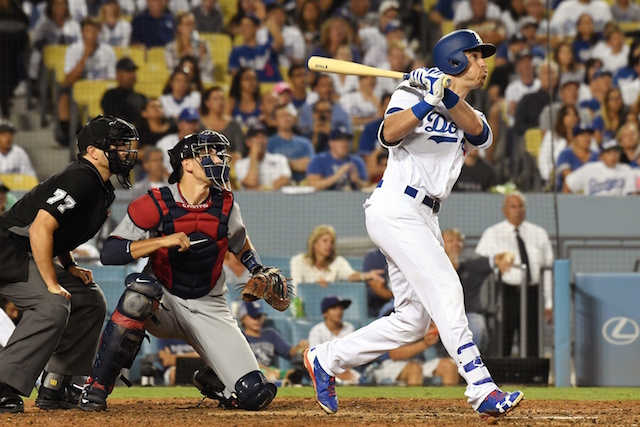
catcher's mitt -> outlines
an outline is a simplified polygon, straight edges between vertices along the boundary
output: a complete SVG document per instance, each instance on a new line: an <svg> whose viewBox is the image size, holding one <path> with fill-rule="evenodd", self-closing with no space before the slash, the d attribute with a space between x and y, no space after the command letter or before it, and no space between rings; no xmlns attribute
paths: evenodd
<svg viewBox="0 0 640 427"><path fill-rule="evenodd" d="M284 311L289 307L292 297L292 285L287 283L287 279L278 268L272 267L258 267L253 271L249 282L243 285L242 296L242 301L254 301L261 298L265 300L271 306L280 311Z"/></svg>

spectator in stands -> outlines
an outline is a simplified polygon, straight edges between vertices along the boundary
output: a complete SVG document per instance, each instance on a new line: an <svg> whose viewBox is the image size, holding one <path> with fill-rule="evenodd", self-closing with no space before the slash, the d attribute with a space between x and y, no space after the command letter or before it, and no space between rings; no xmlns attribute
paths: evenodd
<svg viewBox="0 0 640 427"><path fill-rule="evenodd" d="M236 37L241 36L240 30L241 20L248 15L253 15L260 21L266 20L266 3L259 0L242 0L237 2L237 8L235 15L233 15L227 24L227 30L233 40Z"/></svg>
<svg viewBox="0 0 640 427"><path fill-rule="evenodd" d="M271 92L267 92L262 95L260 101L260 114L258 118L258 123L265 127L268 136L273 136L277 131L277 126L275 116L275 108L279 105L278 98L272 90ZM298 132L295 129L295 117L297 116L297 112L294 107L289 108L288 104L281 104L287 108L294 118L294 132Z"/></svg>
<svg viewBox="0 0 640 427"><path fill-rule="evenodd" d="M578 193L588 196L624 196L638 192L640 189L636 187L636 175L628 165L620 163L621 148L615 138L601 142L599 161L588 163L567 175L564 182L563 192L568 193Z"/></svg>
<svg viewBox="0 0 640 427"><path fill-rule="evenodd" d="M203 81L201 76L199 63L197 58L193 56L189 55L184 55L180 60L178 64L177 68L182 69L187 75L189 79L189 83L192 90L201 93L204 91Z"/></svg>
<svg viewBox="0 0 640 427"><path fill-rule="evenodd" d="M279 57L279 67L287 69L293 64L303 64L307 57L305 50L305 42L302 33L298 27L294 25L287 25L287 18L285 10L282 4L274 2L267 5L267 13L268 19L272 21L279 29L283 38L283 45Z"/></svg>
<svg viewBox="0 0 640 427"><path fill-rule="evenodd" d="M514 123L514 130L517 135L524 135L527 129L538 127L540 114L545 106L549 104L555 95L558 81L558 68L556 63L551 61L543 61L537 68L537 73L540 83L537 90L528 93L521 97L515 110ZM550 97L549 92L555 94Z"/></svg>
<svg viewBox="0 0 640 427"><path fill-rule="evenodd" d="M350 323L343 320L344 312L351 304L351 300L343 299L335 295L331 295L324 298L321 303L321 309L324 319L324 321L317 324L310 330L308 343L311 348L325 342L346 336L355 330L354 326ZM350 369L336 376L336 382L340 384L357 385L360 378L360 373L354 369Z"/></svg>
<svg viewBox="0 0 640 427"><path fill-rule="evenodd" d="M551 27L548 19L547 18L547 12L544 0L525 0L525 7L527 14L526 16L534 18L537 23L536 42L543 45L547 43L547 34L549 34L549 41L553 49L560 42L564 39L555 28Z"/></svg>
<svg viewBox="0 0 640 427"><path fill-rule="evenodd" d="M366 53L363 60L364 64L377 67L387 61L388 53L390 46L394 44L406 45L405 35L403 29L402 23L397 20L389 21L383 29L384 38L381 38L379 43L370 47ZM414 59L407 51L406 55L408 60ZM404 71L404 67L400 69ZM407 62L405 58L405 63Z"/></svg>
<svg viewBox="0 0 640 427"><path fill-rule="evenodd" d="M160 98L164 113L167 117L175 119L185 108L192 108L196 109L200 107L201 97L200 92L193 90L190 85L188 73L184 69L177 68L170 76L163 90L163 94Z"/></svg>
<svg viewBox="0 0 640 427"><path fill-rule="evenodd" d="M0 45L3 47L0 50L0 113L2 118L10 119L10 102L13 96L15 90L22 78L19 74L19 67L21 71L24 67L19 62L22 58L28 48L29 38L28 30L29 20L23 11L20 2L13 0L5 0L0 3L0 22L2 22L2 31L0 31ZM22 85L26 90L26 83Z"/></svg>
<svg viewBox="0 0 640 427"><path fill-rule="evenodd" d="M168 186L168 182L166 178L167 174L163 163L164 154L161 149L154 147L149 147L144 151L142 167L146 174L144 178L136 181L133 185L131 198L134 199L148 193L149 189Z"/></svg>
<svg viewBox="0 0 640 427"><path fill-rule="evenodd" d="M240 22L240 33L244 40L244 44L234 47L229 56L228 69L233 76L242 68L250 68L256 71L259 82L275 82L282 81L282 77L279 69L278 60L278 55L284 44L283 36L278 26L273 19L269 18L264 23L270 34L269 40L263 44L259 44L255 34L260 25L260 21L256 16L251 14L243 17Z"/></svg>
<svg viewBox="0 0 640 427"><path fill-rule="evenodd" d="M303 0L300 4L297 22L297 26L301 31L303 35L305 44L305 57L310 56L312 51L320 39L320 30L323 20L323 15L318 4L313 0Z"/></svg>
<svg viewBox="0 0 640 427"><path fill-rule="evenodd" d="M203 92L200 105L201 121L205 128L224 134L230 140L230 147L229 151L232 156L233 160L243 157L247 152L247 148L244 143L244 139L240 125L229 116L225 114L225 95L221 87L217 86L213 86Z"/></svg>
<svg viewBox="0 0 640 427"><path fill-rule="evenodd" d="M578 111L574 105L566 104L559 108L554 126L552 132L546 132L541 142L538 160L538 167L542 180L549 183L552 177L553 167L556 163L559 155L564 149L572 143L573 139L573 130L581 122L578 115ZM553 139L553 153L552 150L552 137Z"/></svg>
<svg viewBox="0 0 640 427"><path fill-rule="evenodd" d="M479 150L472 150L466 154L463 168L460 175L453 188L453 191L476 192L486 192L498 184L497 174L494 167L482 157Z"/></svg>
<svg viewBox="0 0 640 427"><path fill-rule="evenodd" d="M298 182L305 180L305 174L311 158L314 152L312 144L307 138L294 134L295 118L286 105L278 105L274 111L274 115L277 128L277 133L268 139L268 145L267 149L269 153L284 155L287 159L292 173L292 180Z"/></svg>
<svg viewBox="0 0 640 427"><path fill-rule="evenodd" d="M485 229L475 250L478 255L493 258L501 253L510 252L515 255L514 263L528 267L525 269L513 268L499 276L503 286L502 302L504 327L502 348L504 356L510 356L512 347L514 332L520 328L520 291L523 280L527 282L527 357L538 357L538 293L543 291L544 309L544 316L548 324L552 318L551 269L553 262L553 251L547 232L541 227L525 220L526 214L526 199L521 192L513 192L505 196L503 206L505 220ZM540 284L544 284L544 289L540 290ZM542 268L548 268L543 274Z"/></svg>
<svg viewBox="0 0 640 427"><path fill-rule="evenodd" d="M352 92L341 96L340 101L341 105L351 118L352 122L352 127L358 129L363 129L364 125L377 117L380 104L379 97L375 92L377 78L372 76L359 76L358 79L359 82L357 91Z"/></svg>
<svg viewBox="0 0 640 427"><path fill-rule="evenodd" d="M307 70L305 65L293 65L289 68L288 73L289 83L291 91L291 101L294 106L299 111L306 102L308 89L307 84Z"/></svg>
<svg viewBox="0 0 640 427"><path fill-rule="evenodd" d="M47 0L45 10L45 14L40 17L36 24L31 37L31 52L29 60L28 73L31 82L32 88L37 88L41 65L43 57L44 46L53 44L69 45L80 39L82 35L80 26L78 22L71 18L68 5L68 0Z"/></svg>
<svg viewBox="0 0 640 427"><path fill-rule="evenodd" d="M312 106L313 116L313 127L311 133L306 135L310 140L314 148L314 152L318 154L327 151L329 147L329 136L332 126L332 103L327 100L320 100Z"/></svg>
<svg viewBox="0 0 640 427"><path fill-rule="evenodd" d="M606 37L606 41L601 41L595 45L591 53L591 57L602 59L603 65L603 69L610 72L615 75L619 70L627 65L630 47L625 42L625 37L623 31L616 26Z"/></svg>
<svg viewBox="0 0 640 427"><path fill-rule="evenodd" d="M9 203L9 199L10 189L0 181L0 215L7 211L9 209L10 209Z"/></svg>
<svg viewBox="0 0 640 427"><path fill-rule="evenodd" d="M99 42L99 34L102 26L97 19L89 17L84 19L81 24L82 32L82 39L77 41L68 47L66 51L64 68L65 78L62 84L62 90L58 102L58 117L60 121L60 133L57 139L61 145L67 146L69 142L70 98L70 92L73 85L80 79L95 80L113 80L116 76L116 54L111 46Z"/></svg>
<svg viewBox="0 0 640 427"><path fill-rule="evenodd" d="M138 150L138 158L142 158L144 149L149 146L155 146L158 141L164 137L178 132L175 122L165 116L162 104L158 98L148 98L144 107L141 112L141 125L138 129L140 137L140 140L137 146L131 147Z"/></svg>
<svg viewBox="0 0 640 427"><path fill-rule="evenodd" d="M622 93L625 105L633 107L637 115L639 110L637 104L638 99L640 99L640 80L639 76L640 70L640 53L637 53L634 57L630 58L630 69L625 70L625 69L620 70L617 79L617 83ZM638 47L640 50L640 40Z"/></svg>
<svg viewBox="0 0 640 427"><path fill-rule="evenodd" d="M615 3L610 5L611 13L615 22L636 22L640 21L640 6L636 2L628 0L615 0Z"/></svg>
<svg viewBox="0 0 640 427"><path fill-rule="evenodd" d="M490 337L488 333L485 314L488 307L484 306L482 301L487 299L481 295L487 292L483 287L486 281L496 269L502 274L506 274L513 265L514 255L509 252L498 253L494 257L480 256L462 258L464 243L464 236L456 227L442 231L445 252L459 275L464 292L464 304L471 332L473 333L474 341L481 351L487 351Z"/></svg>
<svg viewBox="0 0 640 427"><path fill-rule="evenodd" d="M504 53L500 58L496 53L495 67L491 73L487 85L487 96L491 104L499 104L499 100L504 97L506 88L511 82L517 78L515 66L516 58L520 53L526 49L526 40L522 34L516 34L509 39L507 43L502 45L498 48L498 52Z"/></svg>
<svg viewBox="0 0 640 427"><path fill-rule="evenodd" d="M385 160L388 154L387 149L381 146L378 137L378 131L382 122L384 113L386 110L391 97L391 93L384 93L381 98L377 116L377 118L366 124L360 136L358 147L358 154L364 158L370 182L378 182L386 167L386 159L383 166L380 161L380 154L383 154Z"/></svg>
<svg viewBox="0 0 640 427"><path fill-rule="evenodd" d="M546 46L547 44L546 40L539 43L536 36L537 35L538 23L534 18L526 16L520 20L518 24L518 30L525 38L527 46L534 56L536 63L547 58Z"/></svg>
<svg viewBox="0 0 640 427"><path fill-rule="evenodd" d="M583 65L577 62L576 58L572 49L571 44L567 41L563 41L558 44L555 49L553 55L553 60L558 66L558 75L559 81L563 81L572 80L579 81L583 80L585 71Z"/></svg>
<svg viewBox="0 0 640 427"><path fill-rule="evenodd" d="M354 62L361 63L361 56L353 41L354 37L353 31L347 20L337 14L323 22L321 30L320 40L311 53L311 55L331 58L335 58L339 47L346 45L351 49L352 57Z"/></svg>
<svg viewBox="0 0 640 427"><path fill-rule="evenodd" d="M131 23L127 20L122 18L120 6L117 0L104 0L101 5L99 19L102 25L100 36L100 41L113 47L118 47L127 48L130 43L132 30Z"/></svg>
<svg viewBox="0 0 640 427"><path fill-rule="evenodd" d="M359 80L358 76L350 74L329 74L334 86L338 101L343 96L358 90L359 86ZM352 51L349 45L343 43L336 51L334 58L339 60L351 62L353 61Z"/></svg>
<svg viewBox="0 0 640 427"><path fill-rule="evenodd" d="M507 37L510 37L514 34L522 29L522 22L523 18L527 17L524 2L523 0L511 0L508 2L503 2L503 10L500 18L505 27ZM534 19L534 23L537 28L537 23ZM504 3L508 3L505 8Z"/></svg>
<svg viewBox="0 0 640 427"><path fill-rule="evenodd" d="M620 89L616 88L611 88L606 93L599 113L594 119L592 125L596 142L599 144L603 141L615 138L616 133L626 121L628 109L624 106Z"/></svg>
<svg viewBox="0 0 640 427"><path fill-rule="evenodd" d="M377 67L382 69L405 72L410 69L411 58L410 51L403 42L399 42L395 42L389 43L386 53L386 60L381 62ZM376 92L380 94L388 93L392 93L395 89L402 81L402 79L386 78L381 78L377 80L376 88Z"/></svg>
<svg viewBox="0 0 640 427"><path fill-rule="evenodd" d="M196 30L196 23L194 15L190 12L182 12L176 16L175 39L166 45L165 54L165 60L167 65L167 69L174 70L179 64L181 59L185 56L191 56L198 59L198 66L203 83L213 83L214 65L211 52L207 42L199 38L199 34Z"/></svg>
<svg viewBox="0 0 640 427"><path fill-rule="evenodd" d="M486 10L485 15L487 19L500 20L501 10L499 6L493 2L486 2L486 6L481 3L473 3L469 0L459 1L457 2L454 0L454 14L452 19L454 24L456 27L461 26L464 22L472 19L474 15L474 9L481 9L484 7ZM475 14L482 16L480 12L476 11Z"/></svg>
<svg viewBox="0 0 640 427"><path fill-rule="evenodd" d="M347 125L351 132L351 119L348 113L336 102L338 98L335 92L332 80L327 74L316 74L312 84L313 92L309 93L306 104L300 109L300 113L298 119L298 127L302 134L306 135L310 134L314 124L314 118L312 112L313 105L319 100L325 100L332 103L331 126L332 129L340 124Z"/></svg>
<svg viewBox="0 0 640 427"><path fill-rule="evenodd" d="M374 318L381 316L380 310L393 299L393 295L387 286L389 281L386 258L377 247L366 254L363 261L363 272L378 271L384 272L378 276L384 280L366 280L367 286L367 317Z"/></svg>
<svg viewBox="0 0 640 427"><path fill-rule="evenodd" d="M224 33L225 29L222 11L217 0L202 0L200 5L193 7L192 12L195 18L196 28L200 33Z"/></svg>
<svg viewBox="0 0 640 427"><path fill-rule="evenodd" d="M636 123L626 123L617 131L616 138L620 146L622 152L620 162L628 165L633 168L638 168L640 161L640 131Z"/></svg>
<svg viewBox="0 0 640 427"><path fill-rule="evenodd" d="M638 77L638 74L635 68L640 57L640 39L634 39L629 50L627 61L624 67L618 70L614 77L614 85L621 86L623 81L632 81Z"/></svg>
<svg viewBox="0 0 640 427"><path fill-rule="evenodd" d="M315 283L324 288L333 282L350 281L348 282L376 281L383 282L384 270L371 270L367 272L359 272L353 269L345 258L337 254L335 247L336 235L334 227L323 224L315 227L310 234L307 241L307 253L301 253L293 257L290 262L292 281L294 286Z"/></svg>
<svg viewBox="0 0 640 427"><path fill-rule="evenodd" d="M612 76L610 72L604 71L599 68L590 73L589 67L587 67L586 81L589 83L583 95L581 87L581 92L579 96L579 106L585 108L589 109L593 118L600 110L606 94L612 86ZM597 59L594 60L600 63L602 62Z"/></svg>
<svg viewBox="0 0 640 427"><path fill-rule="evenodd" d="M145 48L164 47L174 39L175 23L174 17L167 7L168 0L146 0L147 8L141 13L135 16L132 21L132 29L131 44L144 46Z"/></svg>
<svg viewBox="0 0 640 427"><path fill-rule="evenodd" d="M307 170L307 184L318 190L340 190L344 191L359 190L368 185L368 177L364 161L358 156L349 153L349 147L353 138L346 127L342 126L332 130L329 139L329 148L328 152L320 153L314 156L309 163Z"/></svg>
<svg viewBox="0 0 640 427"><path fill-rule="evenodd" d="M246 142L248 149L248 156L235 162L236 174L236 178L241 183L243 188L253 190L259 189L266 190L278 190L284 186L289 185L291 178L291 171L286 156L279 154L274 154L267 152L267 138L265 126L258 124L250 128L247 133Z"/></svg>
<svg viewBox="0 0 640 427"><path fill-rule="evenodd" d="M606 23L612 20L612 16L610 8L606 1L600 0L563 0L556 9L551 20L551 26L555 28L558 33L567 38L573 37L577 35L580 36L580 22L584 16L589 16L592 21L591 26L594 27L595 32L602 32Z"/></svg>
<svg viewBox="0 0 640 427"><path fill-rule="evenodd" d="M180 339L158 339L158 356L164 370L164 384L167 386L174 386L176 382L176 370L177 358L182 357L196 358L200 357L193 347Z"/></svg>
<svg viewBox="0 0 640 427"><path fill-rule="evenodd" d="M286 105L292 113L297 117L298 111L294 104L293 105L292 91L291 87L288 83L283 81L275 84L272 89L271 94L276 98L276 104L281 104Z"/></svg>
<svg viewBox="0 0 640 427"><path fill-rule="evenodd" d="M107 90L102 97L101 104L104 114L111 115L124 119L132 123L137 127L141 126L142 119L141 114L147 102L146 96L134 91L134 87L136 83L137 76L136 72L138 68L131 58L124 57L116 63L116 80L119 85L115 88Z"/></svg>
<svg viewBox="0 0 640 427"><path fill-rule="evenodd" d="M432 385L454 386L458 384L460 378L457 369L456 363L449 357L440 358L434 345L438 344L439 334L436 326L432 321L427 333L423 339L390 351L376 360L379 364L373 373L377 385L395 385L422 386L427 379L427 384Z"/></svg>
<svg viewBox="0 0 640 427"><path fill-rule="evenodd" d="M287 360L291 360L293 356L305 350L309 345L308 340L302 340L294 346L293 346L284 339L278 330L272 327L263 327L267 316L263 311L259 301L252 302L245 302L241 305L238 313L238 317L242 327L242 331L246 338L258 362L259 366L269 381L273 381L286 378L288 375L282 375L281 371L277 366L276 356Z"/></svg>
<svg viewBox="0 0 640 427"><path fill-rule="evenodd" d="M168 174L171 174L173 170L168 153L168 150L172 149L181 139L190 134L198 132L201 129L200 116L196 108L188 107L181 111L177 119L177 133L168 135L159 140L156 144L156 147L162 151L164 156L164 165Z"/></svg>
<svg viewBox="0 0 640 427"><path fill-rule="evenodd" d="M258 118L260 114L260 90L256 73L252 68L240 68L233 77L229 91L229 98L226 104L226 113L230 116L244 129L245 129L258 122Z"/></svg>
<svg viewBox="0 0 640 427"><path fill-rule="evenodd" d="M505 26L499 16L493 18L489 15L488 10L489 5L488 0L469 0L469 8L471 12L471 16L465 20L457 24L455 28L462 29L460 28L470 29L476 31L485 43L492 43L499 46L506 38L507 32Z"/></svg>
<svg viewBox="0 0 640 427"><path fill-rule="evenodd" d="M545 133L552 128L552 124L556 123L560 109L564 105L576 106L580 123L588 123L592 122L590 110L582 107L578 108L578 100L580 84L579 80L573 80L566 75L560 82L559 95L559 100L554 102L550 105L545 106L541 112L539 118L538 127ZM574 128L571 125L570 129Z"/></svg>
<svg viewBox="0 0 640 427"><path fill-rule="evenodd" d="M7 120L0 120L0 174L16 174L29 175L37 178L37 176L27 152L21 147L14 144L14 137L17 130L13 123Z"/></svg>
<svg viewBox="0 0 640 427"><path fill-rule="evenodd" d="M592 16L584 14L578 18L577 25L577 33L572 43L572 47L574 52L574 55L579 63L585 63L591 56L592 49L600 39L600 35L595 29Z"/></svg>
<svg viewBox="0 0 640 427"><path fill-rule="evenodd" d="M598 161L598 153L591 149L595 140L593 137L593 127L586 125L579 124L573 128L573 140L570 145L561 152L558 157L556 169L557 179L557 187L559 190L564 188L564 180L567 175L589 162Z"/></svg>

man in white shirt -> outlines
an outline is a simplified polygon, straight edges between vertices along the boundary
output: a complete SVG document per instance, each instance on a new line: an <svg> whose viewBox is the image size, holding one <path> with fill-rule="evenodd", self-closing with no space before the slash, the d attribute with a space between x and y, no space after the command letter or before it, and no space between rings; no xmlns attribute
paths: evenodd
<svg viewBox="0 0 640 427"><path fill-rule="evenodd" d="M13 144L13 141L16 129L12 122L3 120L0 124L0 174L15 174L30 175L37 178L36 174L29 157L25 150L21 147Z"/></svg>
<svg viewBox="0 0 640 427"><path fill-rule="evenodd" d="M536 78L533 62L533 55L527 48L516 55L516 63L515 68L519 77L518 79L511 82L505 89L505 98L508 120L509 118L509 126L513 126L515 120L514 117L518 102L527 94L535 92L540 89L541 85L540 79Z"/></svg>
<svg viewBox="0 0 640 427"><path fill-rule="evenodd" d="M256 124L247 130L246 142L249 152L248 157L241 159L236 162L236 176L243 188L253 190L258 189L273 190L277 190L289 184L292 176L291 170L287 159L284 155L271 153L267 152L267 137L266 128L261 124Z"/></svg>
<svg viewBox="0 0 640 427"><path fill-rule="evenodd" d="M67 146L69 142L70 96L70 90L79 79L96 80L114 80L116 76L116 66L117 60L115 52L111 46L99 42L99 36L101 29L101 24L96 18L88 17L83 19L81 24L82 32L82 38L69 46L66 51L64 68L65 78L61 85L62 87L60 96L58 100L58 115L60 123L60 133L56 138L61 145Z"/></svg>
<svg viewBox="0 0 640 427"><path fill-rule="evenodd" d="M565 185L571 193L580 193L589 196L623 196L637 192L636 183L637 178L635 173L628 165L620 163L621 148L615 140L603 141L600 147L601 151L599 162L591 162L587 163L565 177Z"/></svg>
<svg viewBox="0 0 640 427"><path fill-rule="evenodd" d="M612 16L610 8L606 1L600 0L565 0L560 3L553 14L550 24L559 33L566 37L574 37L576 34L576 25L578 20L581 15L586 14L590 15L593 20L596 32L601 33L606 23L612 20Z"/></svg>
<svg viewBox="0 0 640 427"><path fill-rule="evenodd" d="M133 184L132 191L132 199L134 199L148 193L149 189L164 187L169 185L166 177L166 173L163 161L164 153L156 147L149 147L144 151L143 158L142 169L146 172L146 176L142 180L138 180Z"/></svg>
<svg viewBox="0 0 640 427"><path fill-rule="evenodd" d="M186 107L180 113L177 122L178 133L166 135L156 143L156 147L162 151L164 156L164 165L168 175L172 173L173 169L171 165L170 158L168 154L168 150L172 149L180 140L190 134L198 132L201 128L200 116L197 110L192 107Z"/></svg>
<svg viewBox="0 0 640 427"><path fill-rule="evenodd" d="M539 285L544 278L544 314L547 322L551 322L552 296L551 270L547 270L542 274L542 267L551 267L553 262L553 252L548 233L541 227L525 220L526 212L526 201L524 195L518 191L505 195L503 209L505 220L486 229L476 247L476 253L482 256L493 257L503 252L510 252L515 255L514 266L520 265L524 268L513 268L501 275L503 303L503 331L502 356L510 356L514 332L520 329L520 287L523 281L528 281L527 306L527 357L538 357L538 299Z"/></svg>

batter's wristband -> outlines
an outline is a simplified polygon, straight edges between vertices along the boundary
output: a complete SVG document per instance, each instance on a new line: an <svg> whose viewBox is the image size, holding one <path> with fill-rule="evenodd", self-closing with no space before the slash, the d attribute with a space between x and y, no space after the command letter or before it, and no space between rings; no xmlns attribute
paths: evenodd
<svg viewBox="0 0 640 427"><path fill-rule="evenodd" d="M242 264L246 267L249 272L253 272L257 267L261 267L262 265L261 261L257 253L253 250L249 250L242 253L241 260Z"/></svg>
<svg viewBox="0 0 640 427"><path fill-rule="evenodd" d="M73 261L67 264L62 266L64 270L67 270L73 266L78 266L78 263L75 261Z"/></svg>
<svg viewBox="0 0 640 427"><path fill-rule="evenodd" d="M453 108L459 101L459 96L449 89L445 89L445 93L442 101L446 108L449 109Z"/></svg>
<svg viewBox="0 0 640 427"><path fill-rule="evenodd" d="M420 120L423 120L426 115L435 107L423 100L413 106L411 109L416 118Z"/></svg>

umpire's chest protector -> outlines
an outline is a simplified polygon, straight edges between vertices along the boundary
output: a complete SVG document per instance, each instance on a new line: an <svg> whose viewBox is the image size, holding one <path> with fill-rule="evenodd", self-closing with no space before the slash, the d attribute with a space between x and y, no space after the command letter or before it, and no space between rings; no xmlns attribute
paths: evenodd
<svg viewBox="0 0 640 427"><path fill-rule="evenodd" d="M196 206L176 201L168 187L150 190L154 201L161 213L161 234L166 235L183 232L194 242L206 240L193 245L184 252L178 252L178 248L163 248L154 252L151 256L151 265L156 276L171 293L185 299L199 298L207 294L216 284L221 274L224 259L228 246L227 234L229 217L233 204L233 193L212 189L213 195L210 201Z"/></svg>

